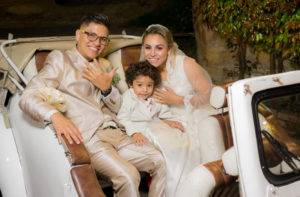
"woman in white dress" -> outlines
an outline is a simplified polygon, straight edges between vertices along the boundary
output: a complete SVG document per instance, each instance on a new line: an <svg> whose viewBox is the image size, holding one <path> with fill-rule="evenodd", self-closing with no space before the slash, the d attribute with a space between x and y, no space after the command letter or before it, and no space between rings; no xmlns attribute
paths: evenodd
<svg viewBox="0 0 300 197"><path fill-rule="evenodd" d="M167 176L166 196L172 197L176 196L177 190L184 181L193 168L201 164L201 158L198 132L201 126L199 122L215 112L209 105L209 100L212 84L210 77L204 69L193 59L185 55L177 46L170 31L165 27L161 25L150 25L145 31L143 35L142 42L141 60L147 60L153 66L158 68L161 75L162 85L161 89L156 89L153 97L160 103L168 104L171 111L179 116L180 120L185 123L185 133L175 132L173 129L158 123L153 123L151 130L154 139L156 137L156 144L161 150L165 158L168 171Z"/></svg>

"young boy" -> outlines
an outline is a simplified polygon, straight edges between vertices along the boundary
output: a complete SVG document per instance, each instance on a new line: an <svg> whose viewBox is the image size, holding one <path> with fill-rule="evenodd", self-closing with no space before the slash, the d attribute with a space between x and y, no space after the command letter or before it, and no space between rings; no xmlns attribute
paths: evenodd
<svg viewBox="0 0 300 197"><path fill-rule="evenodd" d="M185 131L181 123L177 121L176 116L172 114L169 110L167 105L158 103L151 97L153 93L155 87L159 86L161 80L160 75L157 69L149 64L146 60L141 62L133 63L125 72L127 84L131 87L123 94L123 102L120 110L118 114L118 118L120 123L124 125L126 129L126 133L134 139L136 145L141 146L147 142L148 140L152 141L151 136L148 132L151 132L147 125L154 120L159 118L160 119L171 127L180 129L181 131Z"/></svg>

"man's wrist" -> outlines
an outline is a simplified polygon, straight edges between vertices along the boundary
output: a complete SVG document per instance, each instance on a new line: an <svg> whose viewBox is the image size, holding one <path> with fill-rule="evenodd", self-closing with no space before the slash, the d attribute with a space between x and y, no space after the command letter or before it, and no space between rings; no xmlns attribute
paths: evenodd
<svg viewBox="0 0 300 197"><path fill-rule="evenodd" d="M63 115L59 112L55 112L57 113L53 113L50 117L50 120L53 124L53 120L55 120L55 118L61 115Z"/></svg>
<svg viewBox="0 0 300 197"><path fill-rule="evenodd" d="M49 111L45 116L44 118L44 122L47 124L51 123L51 116L56 113L58 113L58 111L54 109L54 110Z"/></svg>

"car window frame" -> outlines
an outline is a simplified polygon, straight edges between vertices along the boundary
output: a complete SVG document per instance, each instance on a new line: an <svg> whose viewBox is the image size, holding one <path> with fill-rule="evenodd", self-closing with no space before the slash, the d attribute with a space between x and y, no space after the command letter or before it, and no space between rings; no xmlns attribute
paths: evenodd
<svg viewBox="0 0 300 197"><path fill-rule="evenodd" d="M277 175L271 172L268 167L267 165L266 158L264 153L263 142L260 125L258 114L258 105L261 101L272 98L284 96L292 95L296 93L300 93L300 84L292 84L294 85L283 86L269 89L257 92L253 95L252 100L252 110L254 123L257 142L258 151L261 169L265 177L268 181L270 183L276 186L281 186L289 184L296 181L300 180L300 175L295 172L291 172L284 174Z"/></svg>

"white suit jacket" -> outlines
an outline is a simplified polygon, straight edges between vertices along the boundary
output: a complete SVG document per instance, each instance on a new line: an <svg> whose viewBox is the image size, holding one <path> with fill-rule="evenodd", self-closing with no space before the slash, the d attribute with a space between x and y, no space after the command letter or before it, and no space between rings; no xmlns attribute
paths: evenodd
<svg viewBox="0 0 300 197"><path fill-rule="evenodd" d="M135 95L134 90L130 87L123 95L123 101L122 105L118 114L118 119L121 124L125 126L127 135L132 136L134 133L139 132L144 133L148 127L147 124L158 118L171 120L178 121L177 116L170 112L168 106L164 104L156 103L153 98L148 98L147 100L143 100L139 98Z"/></svg>
<svg viewBox="0 0 300 197"><path fill-rule="evenodd" d="M102 125L104 120L104 113L110 115L117 123L116 114L121 105L122 98L117 89L113 87L111 92L107 97L102 98L100 91L90 82L82 77L82 71L80 67L85 65L85 59L80 54L75 47L70 50L63 51L55 50L50 53L49 54L45 62L43 69L30 81L22 95L19 104L20 108L26 113L30 115L33 119L44 124L44 120L45 116L49 111L54 110L54 107L44 102L39 93L38 89L45 87L52 87L57 89L63 93L66 99L67 110L64 115L74 123L82 134L85 143L92 137L92 136L97 128Z"/></svg>

